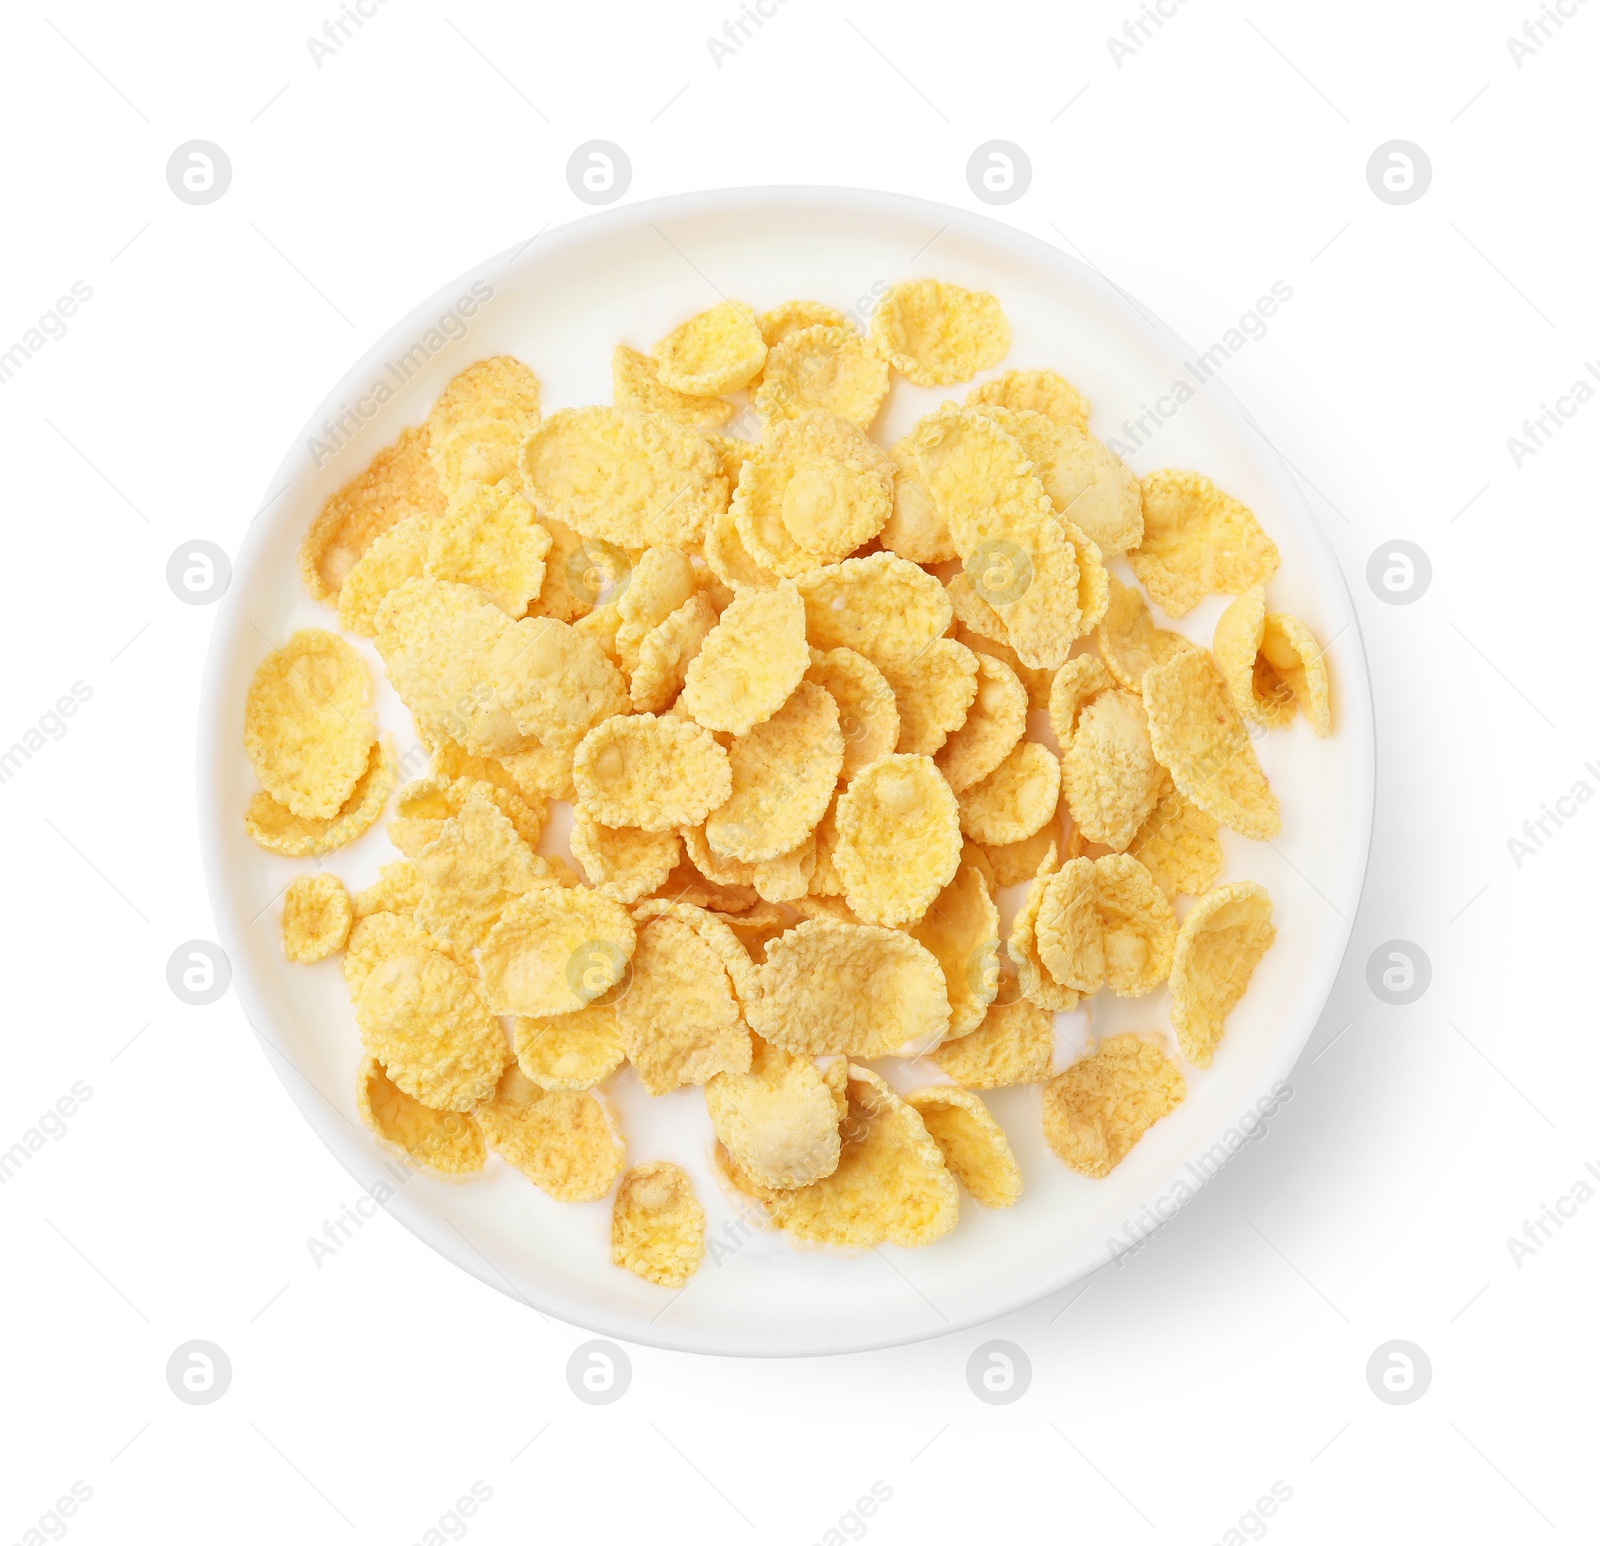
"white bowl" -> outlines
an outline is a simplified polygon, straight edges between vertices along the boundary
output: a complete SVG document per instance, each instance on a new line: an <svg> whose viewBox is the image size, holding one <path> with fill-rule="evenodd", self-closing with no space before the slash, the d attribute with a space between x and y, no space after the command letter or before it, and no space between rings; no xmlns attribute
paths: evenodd
<svg viewBox="0 0 1600 1546"><path fill-rule="evenodd" d="M381 339L331 392L286 457L242 546L209 650L199 736L199 813L209 890L239 1000L290 1096L345 1168L416 1235L480 1280L561 1319L616 1337L688 1351L773 1355L834 1353L906 1342L991 1319L1059 1290L1140 1239L1190 1195L1271 1108L1319 1016L1345 950L1368 859L1375 765L1368 675L1354 608L1331 550L1288 470L1225 387L1215 379L1167 418L1174 382L1198 383L1183 343L1098 274L1037 240L981 216L895 195L830 189L747 189L685 195L597 213L492 259L444 289ZM847 1254L798 1248L784 1234L751 1229L712 1177L709 1128L698 1089L649 1100L626 1071L612 1079L633 1162L670 1157L690 1170L707 1210L709 1257L681 1294L654 1288L610 1263L609 1200L579 1207L555 1202L494 1156L480 1178L459 1184L407 1171L360 1125L353 1096L360 1046L337 958L309 968L284 961L276 896L312 863L268 856L247 838L241 818L255 786L241 743L244 694L260 659L298 626L337 627L332 609L307 598L294 553L323 500L426 411L449 377L475 359L502 352L523 358L541 377L546 408L610 400L610 355L618 339L643 348L725 292L765 309L789 297L815 297L865 319L884 284L924 274L997 293L1014 328L1006 365L1060 368L1095 404L1092 428L1106 439L1149 406L1154 438L1126 458L1139 473L1164 465L1195 467L1253 507L1283 556L1270 596L1330 644L1337 733L1318 742L1303 719L1256 742L1284 806L1283 834L1270 846L1225 835L1226 877L1262 880L1273 895L1278 933L1208 1070L1188 1070L1188 1100L1152 1129L1108 1179L1090 1181L1065 1168L1042 1144L1037 1086L987 1096L1019 1154L1027 1190L1013 1209L989 1212L964 1196L959 1227L932 1247ZM1165 998L1105 1003L1095 1000L1095 1034L1168 1030ZM355 890L393 856L381 826L324 861ZM946 395L897 382L874 432L885 445ZM381 717L404 749L416 740L366 641L358 641L374 667ZM1183 631L1206 644L1224 599L1214 597L1183 620ZM1060 1017L1065 1042L1083 1044L1085 1016Z"/></svg>

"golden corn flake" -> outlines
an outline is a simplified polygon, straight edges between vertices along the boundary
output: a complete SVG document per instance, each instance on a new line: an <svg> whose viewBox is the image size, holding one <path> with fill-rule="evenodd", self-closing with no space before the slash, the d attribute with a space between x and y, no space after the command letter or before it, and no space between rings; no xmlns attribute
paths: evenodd
<svg viewBox="0 0 1600 1546"><path fill-rule="evenodd" d="M516 1017L513 1023L513 1050L522 1073L543 1088L555 1090L580 1090L594 1088L619 1067L626 1055L614 1003L596 1002L570 1013L548 1018Z"/></svg>
<svg viewBox="0 0 1600 1546"><path fill-rule="evenodd" d="M697 1269L704 1255L705 1216L688 1175L676 1164L660 1161L634 1167L623 1176L614 1205L611 1238L612 1262L659 1287L682 1288Z"/></svg>
<svg viewBox="0 0 1600 1546"><path fill-rule="evenodd" d="M1183 635L1156 627L1138 587L1126 586L1114 576L1109 576L1109 604L1095 635L1096 649L1117 683L1130 691L1141 692L1144 673L1152 666L1163 664L1177 654L1194 647Z"/></svg>
<svg viewBox="0 0 1600 1546"><path fill-rule="evenodd" d="M801 1055L837 1052L864 1059L895 1055L902 1049L915 1056L936 1047L949 1031L950 1015L943 972L934 956L916 940L897 930L818 917L802 923L768 945L766 961L756 970L760 996L746 1008L751 1028L767 1042Z"/></svg>
<svg viewBox="0 0 1600 1546"><path fill-rule="evenodd" d="M1220 886L1200 898L1188 912L1178 933L1171 974L1172 1024L1183 1056L1198 1067L1208 1067L1224 1029L1224 1021L1245 992L1255 968L1275 938L1271 899L1264 887L1251 881Z"/></svg>
<svg viewBox="0 0 1600 1546"><path fill-rule="evenodd" d="M1266 840L1276 836L1282 826L1279 808L1218 667L1208 651L1189 650L1146 672L1143 695L1154 756L1170 773L1180 794L1218 821L1249 838Z"/></svg>
<svg viewBox="0 0 1600 1546"><path fill-rule="evenodd" d="M599 605L614 599L616 592L628 582L632 565L642 550L586 537L541 510L538 520L552 535L552 550L546 555L544 581L539 594L528 610L530 616L548 616L563 622L575 622Z"/></svg>
<svg viewBox="0 0 1600 1546"><path fill-rule="evenodd" d="M734 412L733 405L718 396L695 395L679 391L661 382L655 359L620 343L612 355L613 405L620 410L661 415L679 424L703 430L714 430L727 422Z"/></svg>
<svg viewBox="0 0 1600 1546"><path fill-rule="evenodd" d="M891 515L878 535L883 547L910 561L921 564L936 564L951 561L957 556L950 534L916 465L902 441L890 451L895 465L895 485Z"/></svg>
<svg viewBox="0 0 1600 1546"><path fill-rule="evenodd" d="M498 483L517 476L521 450L533 425L486 416L459 423L433 435L429 453L447 499L457 497L477 485Z"/></svg>
<svg viewBox="0 0 1600 1546"><path fill-rule="evenodd" d="M1022 905L1014 915L1006 944L1007 955L1016 967L1018 987L1026 1000L1047 1011L1069 1011L1077 1007L1080 995L1077 990L1058 981L1041 958L1036 928L1050 881L1057 870L1057 848L1053 841L1048 847L1025 894Z"/></svg>
<svg viewBox="0 0 1600 1546"><path fill-rule="evenodd" d="M386 596L406 580L419 577L425 573L428 542L437 518L419 515L404 519L375 538L347 575L336 599L340 626L366 637L373 637L377 630L377 612Z"/></svg>
<svg viewBox="0 0 1600 1546"><path fill-rule="evenodd" d="M833 860L845 887L845 898L854 912L868 923L891 925L916 921L954 876L963 846L957 799L929 757L897 753L879 759L860 772L838 800L835 817L838 834Z"/></svg>
<svg viewBox="0 0 1600 1546"><path fill-rule="evenodd" d="M763 1188L785 1191L807 1186L833 1173L840 1157L840 1114L833 1092L815 1065L808 1059L758 1041L748 1072L718 1074L705 1084L705 1104L716 1136L744 1175Z"/></svg>
<svg viewBox="0 0 1600 1546"><path fill-rule="evenodd" d="M445 956L427 950L385 956L367 973L355 1003L357 1021L366 1050L380 1062L397 1087L425 1105L441 1111L468 1112L490 1096L510 1056L501 1027L490 1012L470 974Z"/></svg>
<svg viewBox="0 0 1600 1546"><path fill-rule="evenodd" d="M752 1056L751 1042L732 983L720 955L688 924L673 916L656 916L640 924L629 987L617 1000L618 1019L627 1056L644 1087L652 1094L661 1094L687 1084L703 1084L716 1073L747 1071Z"/></svg>
<svg viewBox="0 0 1600 1546"><path fill-rule="evenodd" d="M590 884L606 896L625 904L637 901L661 886L678 862L682 848L676 832L647 833L635 828L607 828L580 813L576 817L569 835L569 846Z"/></svg>
<svg viewBox="0 0 1600 1546"><path fill-rule="evenodd" d="M846 327L851 325L845 314L823 303L812 300L797 299L784 302L758 315L757 322L763 338L770 352L792 334L815 326Z"/></svg>
<svg viewBox="0 0 1600 1546"><path fill-rule="evenodd" d="M633 921L622 907L595 890L541 884L507 902L482 944L480 959L485 991L495 1013L540 1018L571 1013L593 1003L622 981L635 950L636 933Z"/></svg>
<svg viewBox="0 0 1600 1546"><path fill-rule="evenodd" d="M1154 1123L1175 1109L1186 1096L1183 1074L1156 1043L1130 1033L1104 1040L1090 1057L1084 1058L1049 1083L1044 1090L1044 1138L1055 1154L1074 1170L1096 1179L1107 1176Z"/></svg>
<svg viewBox="0 0 1600 1546"><path fill-rule="evenodd" d="M1166 981L1171 969L1178 924L1169 904L1145 868L1126 854L1112 854L1090 861L1083 858L1070 861L1048 884L1037 925L1040 956L1057 980L1089 993L1104 983L1118 996L1137 997L1153 992ZM1085 911L1082 904L1083 865L1089 865L1087 924L1093 940L1084 950ZM1099 981L1085 980L1091 968L1102 974Z"/></svg>
<svg viewBox="0 0 1600 1546"><path fill-rule="evenodd" d="M622 677L600 648L577 628L541 616L506 625L490 657L486 671L496 698L510 713L518 729L552 749L573 748L594 727L629 708L629 696Z"/></svg>
<svg viewBox="0 0 1600 1546"><path fill-rule="evenodd" d="M703 554L713 575L736 593L749 589L762 589L775 586L779 577L758 563L745 548L734 516L730 510L719 513L711 522L704 539Z"/></svg>
<svg viewBox="0 0 1600 1546"><path fill-rule="evenodd" d="M753 457L744 463L730 506L744 548L765 570L790 578L842 559L876 535L889 517L893 492L893 462L854 422L829 412L809 411L774 423Z"/></svg>
<svg viewBox="0 0 1600 1546"><path fill-rule="evenodd" d="M813 647L825 651L841 647L852 649L879 665L912 659L949 628L952 614L949 599L938 579L915 564L886 551L866 557L849 559L802 574L794 582L804 604L806 633Z"/></svg>
<svg viewBox="0 0 1600 1546"><path fill-rule="evenodd" d="M352 1002L357 1001L364 982L374 967L390 957L405 954L439 954L449 956L459 965L471 966L470 955L455 956L448 946L428 933L409 914L379 912L368 916L355 924L348 937L343 963L343 971Z"/></svg>
<svg viewBox="0 0 1600 1546"><path fill-rule="evenodd" d="M671 706L685 685L688 669L717 621L717 613L704 593L698 592L641 638L630 681L630 698L634 712L659 713Z"/></svg>
<svg viewBox="0 0 1600 1546"><path fill-rule="evenodd" d="M617 650L625 669L631 673L637 662L639 645L645 635L697 593L695 570L687 555L668 547L652 547L644 551L634 563L626 583L620 587L611 604L619 620L616 635Z"/></svg>
<svg viewBox="0 0 1600 1546"><path fill-rule="evenodd" d="M1001 644L1008 644L1008 637L1005 622L993 608L977 591L972 575L963 570L951 576L946 585L955 618L966 629L988 640Z"/></svg>
<svg viewBox="0 0 1600 1546"><path fill-rule="evenodd" d="M712 518L727 506L728 490L717 451L703 435L661 416L601 407L562 409L545 421L523 448L523 477L542 518L548 515L586 537L628 547L671 546L697 549Z"/></svg>
<svg viewBox="0 0 1600 1546"><path fill-rule="evenodd" d="M875 1072L852 1064L848 1071L848 1109L841 1125L842 1143L839 1163L831 1174L797 1191L774 1194L768 1205L771 1221L801 1240L846 1247L865 1248L885 1243L903 1246L925 1245L949 1232L956 1223L959 1201L956 1183L918 1113L898 1097Z"/></svg>
<svg viewBox="0 0 1600 1546"><path fill-rule="evenodd" d="M1023 514L1050 517L1053 513L1044 488L1033 475L1032 464L1020 443L1002 426L999 415L946 403L923 417L896 446L893 454L903 479L909 473L926 491L940 520L959 550L958 527L968 526L982 511L1006 501Z"/></svg>
<svg viewBox="0 0 1600 1546"><path fill-rule="evenodd" d="M1246 506L1216 488L1210 480L1195 472L1165 469L1141 479L1144 531L1140 545L1128 555L1135 572L1158 606L1171 617L1183 617L1202 597L1220 591L1236 595L1269 579L1279 566L1278 550Z"/></svg>
<svg viewBox="0 0 1600 1546"><path fill-rule="evenodd" d="M558 799L572 802L575 798L572 776L573 750L562 747L553 750L531 740L526 750L498 759L526 799Z"/></svg>
<svg viewBox="0 0 1600 1546"><path fill-rule="evenodd" d="M782 584L771 590L741 592L723 613L688 668L680 702L689 715L707 729L742 735L782 708L811 664L806 638L806 611L793 585Z"/></svg>
<svg viewBox="0 0 1600 1546"><path fill-rule="evenodd" d="M507 424L523 438L538 424L540 412L540 386L534 371L513 357L501 355L480 360L454 376L431 409L426 426L434 453L462 426L484 420L496 420Z"/></svg>
<svg viewBox="0 0 1600 1546"><path fill-rule="evenodd" d="M1031 667L1024 664L1009 644L987 638L958 622L952 636L979 655L985 655L1001 661L1012 671L1027 692L1029 711L1044 711L1048 710L1051 688L1055 673L1051 670Z"/></svg>
<svg viewBox="0 0 1600 1546"><path fill-rule="evenodd" d="M264 791L257 791L246 811L246 831L257 844L268 851L288 857L317 857L347 845L370 829L380 817L396 784L393 749L386 737L371 747L366 768L343 807L333 817L323 819L298 817Z"/></svg>
<svg viewBox="0 0 1600 1546"><path fill-rule="evenodd" d="M1326 737L1331 731L1328 678L1323 652L1306 626L1291 614L1267 613L1264 586L1254 586L1232 602L1219 619L1213 639L1213 652L1236 705L1246 718L1267 727L1280 727L1292 720L1297 706L1304 710L1316 734Z"/></svg>
<svg viewBox="0 0 1600 1546"><path fill-rule="evenodd" d="M417 1101L394 1084L375 1057L365 1058L357 1081L357 1107L362 1120L385 1145L412 1162L444 1176L459 1176L483 1170L486 1155L482 1132L470 1112L436 1110Z"/></svg>
<svg viewBox="0 0 1600 1546"><path fill-rule="evenodd" d="M938 896L920 921L908 927L907 932L930 952L940 964L951 1012L948 1039L962 1038L980 1025L999 988L999 914L980 869L966 864Z"/></svg>
<svg viewBox="0 0 1600 1546"><path fill-rule="evenodd" d="M977 689L962 725L954 729L934 756L938 767L958 795L992 774L1020 742L1027 727L1028 695L1015 674L1002 661L986 655L971 654L977 666Z"/></svg>
<svg viewBox="0 0 1600 1546"><path fill-rule="evenodd" d="M997 880L993 866L984 849L967 839L963 844L960 863L962 867L973 866L979 870L991 897L995 895L997 888Z"/></svg>
<svg viewBox="0 0 1600 1546"><path fill-rule="evenodd" d="M1016 1203L1022 1192L1021 1170L1004 1131L978 1095L952 1086L932 1086L908 1095L905 1102L918 1112L952 1174L983 1207L1004 1208Z"/></svg>
<svg viewBox="0 0 1600 1546"><path fill-rule="evenodd" d="M950 734L963 726L978 689L978 656L954 639L938 638L914 658L884 662L882 672L896 699L900 733L894 750L931 757L943 747Z"/></svg>
<svg viewBox="0 0 1600 1546"><path fill-rule="evenodd" d="M741 1008L746 1010L759 996L759 982L749 954L731 927L737 913L724 914L710 909L728 905L724 898L713 896L707 904L692 904L684 899L654 899L640 904L632 911L636 922L642 924L654 918L671 918L687 926L708 946L721 962L732 983ZM754 916L757 909L753 896L748 903L741 903L738 912Z"/></svg>
<svg viewBox="0 0 1600 1546"><path fill-rule="evenodd" d="M495 649L512 623L476 588L424 578L409 579L388 594L378 610L376 644L391 683L420 725L454 740L473 752L488 757L523 751L527 738L506 706L499 701L490 679L490 663Z"/></svg>
<svg viewBox="0 0 1600 1546"><path fill-rule="evenodd" d="M611 827L635 827L654 834L698 825L725 802L732 790L732 771L727 753L705 728L684 717L641 714L611 718L598 725L578 745L572 771L581 811L592 819Z"/></svg>
<svg viewBox="0 0 1600 1546"><path fill-rule="evenodd" d="M1047 854L1062 840L1059 822L1050 822L1030 837L1008 844L986 845L981 849L995 878L996 886L1007 887L1024 883L1033 879Z"/></svg>
<svg viewBox="0 0 1600 1546"><path fill-rule="evenodd" d="M1223 858L1216 819L1181 797L1169 775L1165 774L1155 807L1126 850L1144 865L1170 902L1179 894L1202 895L1211 885L1221 867Z"/></svg>
<svg viewBox="0 0 1600 1546"><path fill-rule="evenodd" d="M767 353L760 386L753 397L756 411L769 425L818 410L847 419L866 429L876 416L889 389L888 363L850 326L818 325L791 331Z"/></svg>
<svg viewBox="0 0 1600 1546"><path fill-rule="evenodd" d="M335 600L349 572L379 535L412 515L431 520L444 512L445 497L429 457L426 426L406 429L395 444L380 452L363 472L328 499L298 552L301 573L309 592L315 600Z"/></svg>
<svg viewBox="0 0 1600 1546"><path fill-rule="evenodd" d="M1055 817L1061 786L1061 766L1055 756L1039 742L1021 740L990 774L958 795L961 829L976 842L985 845L1014 843L1034 835Z"/></svg>
<svg viewBox="0 0 1600 1546"><path fill-rule="evenodd" d="M401 789L396 801L396 816L387 829L391 841L400 852L413 859L441 835L446 821L462 813L471 794L476 790L499 809L530 849L538 846L542 825L539 813L528 807L519 794L501 784L470 777L449 780L435 776L415 781Z"/></svg>
<svg viewBox="0 0 1600 1546"><path fill-rule="evenodd" d="M1067 428L1087 431L1090 407L1087 401L1069 381L1051 369L1020 369L1006 372L973 388L965 400L968 406L993 406L1041 413L1057 424Z"/></svg>
<svg viewBox="0 0 1600 1546"><path fill-rule="evenodd" d="M475 1113L489 1146L547 1193L561 1202L591 1202L605 1195L623 1169L625 1145L612 1114L591 1091L543 1090L514 1064L506 1070L492 1099Z"/></svg>
<svg viewBox="0 0 1600 1546"><path fill-rule="evenodd" d="M436 579L476 586L510 617L520 618L542 590L546 558L552 544L551 533L535 520L533 506L521 495L498 485L474 485L451 497L445 513L428 531L426 573Z"/></svg>
<svg viewBox="0 0 1600 1546"><path fill-rule="evenodd" d="M330 873L297 877L285 891L282 924L283 943L287 960L308 964L322 960L344 947L353 921L351 898L338 877Z"/></svg>
<svg viewBox="0 0 1600 1546"><path fill-rule="evenodd" d="M421 896L421 877L409 860L399 860L380 867L378 881L356 894L353 899L353 920L359 921L374 914L383 912L412 915Z"/></svg>
<svg viewBox="0 0 1600 1546"><path fill-rule="evenodd" d="M537 886L553 883L549 864L533 852L498 805L488 785L474 784L465 793L459 813L444 820L435 837L412 856L423 886L415 914L421 926L458 950L470 950L481 942L508 902Z"/></svg>
<svg viewBox="0 0 1600 1546"><path fill-rule="evenodd" d="M1061 762L1062 794L1076 825L1088 841L1123 851L1154 809L1164 774L1152 751L1145 710L1139 696L1119 687L1098 693L1079 713L1069 740L1065 740Z"/></svg>
<svg viewBox="0 0 1600 1546"><path fill-rule="evenodd" d="M691 395L712 395L742 389L763 367L767 350L754 310L740 302L725 301L690 319L661 340L652 351L662 383Z"/></svg>
<svg viewBox="0 0 1600 1546"><path fill-rule="evenodd" d="M370 678L359 654L345 640L318 628L296 632L284 647L270 654L257 670L246 698L245 749L262 788L294 815L311 819L335 817L348 800L369 763L376 735Z"/></svg>
<svg viewBox="0 0 1600 1546"><path fill-rule="evenodd" d="M548 812L547 791L519 776L520 770L499 759L479 757L446 737L433 746L431 751L434 773L441 778L450 780L469 779L489 784L503 792L496 800L530 846L536 846Z"/></svg>
<svg viewBox="0 0 1600 1546"><path fill-rule="evenodd" d="M1023 448L1057 515L1080 528L1103 552L1120 552L1139 543L1143 527L1140 486L1136 477L1108 447L1084 431L1060 426L1040 412L1000 407L980 409L994 418Z"/></svg>
<svg viewBox="0 0 1600 1546"><path fill-rule="evenodd" d="M816 836L812 832L795 848L781 855L751 865L751 883L762 900L771 903L794 901L808 893L816 868Z"/></svg>
<svg viewBox="0 0 1600 1546"><path fill-rule="evenodd" d="M871 320L872 338L886 360L917 386L944 386L962 382L998 363L1010 347L1010 327L995 296L926 278L895 284L884 294Z"/></svg>
<svg viewBox="0 0 1600 1546"><path fill-rule="evenodd" d="M864 656L851 649L842 647L826 651L812 650L807 680L825 688L833 697L838 708L840 729L844 740L844 755L839 777L841 784L847 784L865 765L895 750L901 729L895 694L881 671Z"/></svg>
<svg viewBox="0 0 1600 1546"><path fill-rule="evenodd" d="M1054 1057L1054 1035L1051 1014L1022 998L1011 1003L992 1003L980 1027L957 1040L947 1041L931 1054L932 1060L956 1085L969 1089L986 1089L1047 1081L1051 1076Z"/></svg>

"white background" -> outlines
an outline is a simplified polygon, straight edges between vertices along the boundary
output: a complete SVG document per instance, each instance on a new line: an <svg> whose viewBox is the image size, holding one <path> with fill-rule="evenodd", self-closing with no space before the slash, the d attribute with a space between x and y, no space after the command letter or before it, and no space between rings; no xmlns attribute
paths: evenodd
<svg viewBox="0 0 1600 1546"><path fill-rule="evenodd" d="M734 4L565 8L388 2L319 69L306 45L333 7L59 6L2 22L0 351L79 280L94 297L0 389L6 567L0 743L10 744L79 681L92 698L0 791L8 949L0 1149L82 1080L93 1094L1 1190L0 1543L17 1542L76 1480L93 1494L63 1525L74 1540L417 1542L480 1479L493 1495L464 1525L470 1540L822 1541L830 1528L888 1543L1016 1532L1100 1542L1271 1539L1591 1539L1599 1197L1518 1263L1506 1243L1596 1164L1593 870L1600 813L1586 804L1518 867L1506 842L1600 760L1593 666L1595 404L1517 468L1506 443L1595 358L1592 90L1600 7L1585 5L1518 67L1505 43L1531 13L1517 4L1184 5L1118 66L1106 45L1138 3L966 8L790 0L719 69L706 45ZM566 1359L585 1338L460 1274L380 1214L319 1268L305 1245L353 1194L271 1075L232 998L191 1009L167 991L164 964L177 943L212 933L194 836L195 699L212 616L167 590L167 555L202 535L232 551L309 406L393 319L481 257L586 212L563 175L570 150L593 137L623 144L634 166L629 200L708 186L802 182L889 188L980 210L963 170L979 142L1011 139L1033 160L1028 194L995 214L1091 260L1203 349L1277 279L1295 295L1225 374L1304 480L1356 593L1378 701L1380 764L1373 868L1342 978L1273 1126L1135 1257L993 1327L879 1354L802 1362L733 1362L631 1348L632 1386L613 1406L584 1406L566 1387ZM229 193L197 209L168 191L167 156L194 137L221 143L234 163ZM989 1407L967 1389L967 1356L995 1336L1026 1350L1033 1384L1015 1405ZM163 1374L173 1348L202 1337L227 1350L233 1383L215 1405L178 1402ZM1397 937L1427 952L1434 978L1415 1005L1383 1005L1366 987L1368 954ZM1425 549L1434 578L1414 605L1384 605L1365 583L1368 555L1394 537ZM1434 169L1425 197L1395 208L1369 191L1367 157L1395 137L1422 145ZM1414 1404L1385 1405L1367 1387L1368 1355L1398 1337L1427 1351L1433 1382ZM1293 1494L1269 1519L1247 1514L1276 1481ZM870 1518L847 1515L875 1481L893 1494Z"/></svg>

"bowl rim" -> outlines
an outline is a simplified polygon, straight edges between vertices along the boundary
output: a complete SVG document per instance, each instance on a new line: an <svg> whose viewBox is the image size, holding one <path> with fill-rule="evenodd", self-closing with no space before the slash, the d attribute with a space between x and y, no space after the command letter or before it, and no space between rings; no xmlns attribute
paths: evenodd
<svg viewBox="0 0 1600 1546"><path fill-rule="evenodd" d="M897 192L804 184L751 186L688 191L598 210L549 228L478 263L438 288L365 348L313 409L275 471L232 559L234 579L251 571L271 524L262 520L300 472L305 443L338 405L367 383L370 361L403 346L471 282L511 275L537 241L538 256L649 226L659 219L714 216L773 208L888 215L941 225L1032 263L1054 265L1117 312L1136 315L1139 324L1179 358L1193 353L1180 335L1098 270L1036 236L984 214ZM217 936L232 965L232 988L270 1066L311 1129L358 1184L370 1187L374 1153L366 1134L326 1120L325 1098L297 1068L288 1051L262 1028L274 1022L247 966L250 953L227 905L224 834L239 818L221 799L221 757L237 753L216 730L230 715L225 686L227 646L237 630L245 590L233 582L217 608L207 649L199 701L196 754L196 802L203 872ZM714 1346L703 1326L676 1337L671 1328L606 1311L558 1290L526 1295L497 1272L492 1263L449 1237L437 1218L398 1190L382 1205L410 1232L484 1284L581 1329L634 1344L668 1350L738 1357L820 1357L900 1346L965 1331L1038 1303L1098 1270L1119 1255L1109 1243L1080 1242L1048 1284L992 1296L984 1305L939 1327L863 1339L845 1335L802 1346L766 1346L737 1332ZM1286 1080L1306 1048L1342 970L1369 874L1376 794L1377 746L1370 664L1358 613L1345 572L1291 465L1226 382L1213 377L1207 389L1218 409L1277 471L1285 499L1296 505L1297 530L1308 538L1308 558L1348 607L1351 643L1341 687L1341 720L1362 742L1357 828L1361 849L1343 905L1343 933L1316 990L1317 1009L1299 1035L1280 1038L1257 1085L1265 1092Z"/></svg>

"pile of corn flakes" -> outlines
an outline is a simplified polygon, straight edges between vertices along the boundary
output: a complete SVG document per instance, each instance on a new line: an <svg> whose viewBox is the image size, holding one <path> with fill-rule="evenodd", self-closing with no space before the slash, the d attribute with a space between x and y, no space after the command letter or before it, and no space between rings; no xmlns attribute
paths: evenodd
<svg viewBox="0 0 1600 1546"><path fill-rule="evenodd" d="M1115 1035L1061 1069L1051 1017L1099 994L1169 998L1181 1058L1205 1068L1275 931L1263 886L1219 883L1221 829L1270 840L1281 818L1246 725L1331 727L1327 668L1309 629L1265 599L1279 554L1248 508L1191 470L1136 476L1088 430L1089 403L1054 370L1009 370L940 405L888 448L869 435L897 373L919 386L948 387L994 370L1011 344L997 298L924 278L890 288L864 336L831 306L794 300L762 314L731 300L686 321L647 353L616 347L613 405L541 410L539 380L515 358L486 358L455 377L428 415L326 503L300 553L305 583L348 633L370 640L433 762L429 775L398 789L394 751L376 734L371 683L361 653L333 631L304 629L262 663L245 703L246 749L261 786L245 817L254 840L279 855L318 858L351 843L387 810L396 859L353 899L330 871L298 877L283 897L285 953L308 963L340 953L365 1053L356 1104L378 1139L441 1176L482 1172L491 1149L558 1200L613 1200L613 1261L656 1285L683 1286L703 1259L704 1211L685 1170L661 1159L633 1165L604 1086L626 1064L650 1094L701 1086L719 1175L794 1240L850 1247L929 1244L955 1227L961 1190L991 1209L1017 1201L1024 1175L981 1091L1036 1083L1049 1149L1084 1176L1104 1177L1186 1092L1164 1032ZM1158 624L1217 591L1233 595L1208 651ZM539 852L553 802L571 803L570 857ZM1002 946L998 892L1027 884ZM872 1064L899 1059L904 1095ZM738 412L760 438L724 434ZM1107 570L1121 554L1139 586Z"/></svg>

